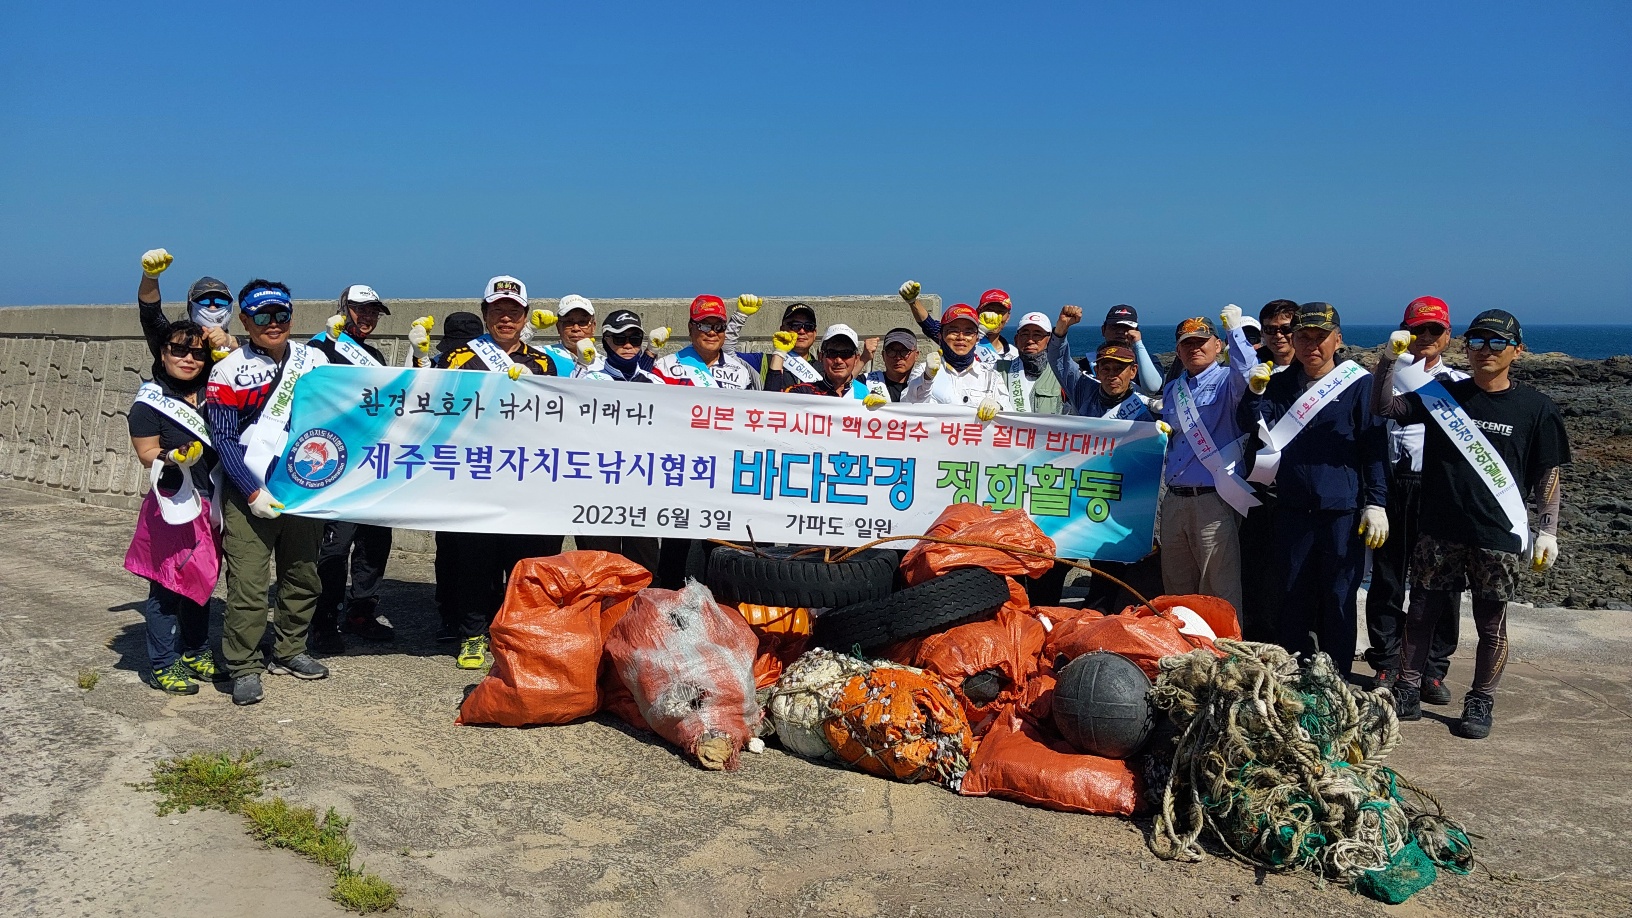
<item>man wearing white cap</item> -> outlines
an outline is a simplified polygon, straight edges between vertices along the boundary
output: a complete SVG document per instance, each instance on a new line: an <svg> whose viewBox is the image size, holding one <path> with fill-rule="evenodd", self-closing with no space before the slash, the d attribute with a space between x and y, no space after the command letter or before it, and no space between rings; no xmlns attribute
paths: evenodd
<svg viewBox="0 0 1632 918"><path fill-rule="evenodd" d="M854 398L866 402L871 408L883 404L888 399L872 392L864 381L855 378L861 346L860 338L854 330L845 324L829 325L824 333L818 353L817 362L821 377L813 382L797 382L781 390L790 393Z"/></svg>
<svg viewBox="0 0 1632 918"><path fill-rule="evenodd" d="M1060 414L1066 411L1060 384L1047 358L1047 345L1054 325L1042 312L1031 312L1024 315L1015 334L1014 344L1016 356L998 360L993 368L1002 378L1011 400L1019 411L1044 414Z"/></svg>
<svg viewBox="0 0 1632 918"><path fill-rule="evenodd" d="M531 329L543 329L555 326L559 335L559 343L544 345L542 349L551 357L561 375L576 375L575 369L583 367L594 371L602 360L593 343L596 311L593 302L579 294L569 294L561 298L554 312L544 309L533 309L528 323Z"/></svg>

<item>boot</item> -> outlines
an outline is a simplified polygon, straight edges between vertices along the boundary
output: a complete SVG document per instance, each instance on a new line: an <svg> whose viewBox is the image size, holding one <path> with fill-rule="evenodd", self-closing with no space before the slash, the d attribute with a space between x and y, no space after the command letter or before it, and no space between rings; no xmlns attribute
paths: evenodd
<svg viewBox="0 0 1632 918"><path fill-rule="evenodd" d="M1392 689L1398 720L1403 721L1418 721L1422 718L1420 692L1419 688L1396 683Z"/></svg>

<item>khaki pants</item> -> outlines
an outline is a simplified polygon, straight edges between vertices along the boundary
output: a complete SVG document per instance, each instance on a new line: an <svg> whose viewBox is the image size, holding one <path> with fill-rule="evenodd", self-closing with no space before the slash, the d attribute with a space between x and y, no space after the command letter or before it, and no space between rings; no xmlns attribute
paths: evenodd
<svg viewBox="0 0 1632 918"><path fill-rule="evenodd" d="M1171 595L1202 593L1228 600L1237 609L1238 621L1242 604L1242 584L1239 530L1241 518L1216 492L1207 492L1191 497L1168 492L1163 498L1160 528L1161 562L1164 591ZM1267 563L1267 559L1255 559L1256 563Z"/></svg>
<svg viewBox="0 0 1632 918"><path fill-rule="evenodd" d="M253 516L243 497L230 487L223 509L223 551L226 560L227 594L223 624L222 649L228 674L235 677L264 671L264 662L257 649L267 627L267 594L269 586L269 566L275 558L278 589L273 621L276 639L273 651L275 658L288 659L306 651L307 635L321 587L316 566L324 529L324 521L288 515L269 520Z"/></svg>

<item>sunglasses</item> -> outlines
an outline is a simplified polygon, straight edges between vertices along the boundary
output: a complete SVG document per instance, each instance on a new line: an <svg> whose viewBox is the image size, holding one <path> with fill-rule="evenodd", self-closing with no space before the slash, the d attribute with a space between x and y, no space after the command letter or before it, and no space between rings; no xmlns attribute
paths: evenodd
<svg viewBox="0 0 1632 918"><path fill-rule="evenodd" d="M1262 336L1258 329L1250 327L1243 329L1244 336L1249 343L1254 345L1261 344Z"/></svg>
<svg viewBox="0 0 1632 918"><path fill-rule="evenodd" d="M223 296L216 295L214 296L209 296L193 301L198 305L205 308L225 308L231 306L232 302L230 298Z"/></svg>
<svg viewBox="0 0 1632 918"><path fill-rule="evenodd" d="M814 322L801 320L790 320L783 324L784 330L796 332L815 332L817 327Z"/></svg>
<svg viewBox="0 0 1632 918"><path fill-rule="evenodd" d="M1294 327L1291 323L1286 324L1280 324L1264 325L1262 328L1262 333L1264 337L1272 336L1283 337L1289 336L1293 333Z"/></svg>
<svg viewBox="0 0 1632 918"><path fill-rule="evenodd" d="M823 360L829 359L848 360L854 358L857 353L854 349L838 350L831 350L825 349L820 353Z"/></svg>
<svg viewBox="0 0 1632 918"><path fill-rule="evenodd" d="M639 346L644 342L644 333L640 331L625 333L606 333L604 337L607 342L613 346L626 346L630 345Z"/></svg>
<svg viewBox="0 0 1632 918"><path fill-rule="evenodd" d="M723 322L699 322L695 321L691 323L693 328L702 333L723 333L726 329L727 325Z"/></svg>
<svg viewBox="0 0 1632 918"><path fill-rule="evenodd" d="M1504 338L1467 337L1465 343L1468 350L1487 349L1494 353L1501 353L1516 343Z"/></svg>
<svg viewBox="0 0 1632 918"><path fill-rule="evenodd" d="M1446 326L1435 323L1427 323L1414 327L1413 331L1419 335L1425 337L1436 338L1445 334L1449 330Z"/></svg>
<svg viewBox="0 0 1632 918"><path fill-rule="evenodd" d="M271 324L286 324L291 321L292 311L285 309L273 311L261 312L251 315L251 320L257 327L265 327Z"/></svg>
<svg viewBox="0 0 1632 918"><path fill-rule="evenodd" d="M189 347L186 343L174 342L167 342L166 349L168 355L179 359L189 357L201 362L207 362L211 354L210 349L205 347Z"/></svg>

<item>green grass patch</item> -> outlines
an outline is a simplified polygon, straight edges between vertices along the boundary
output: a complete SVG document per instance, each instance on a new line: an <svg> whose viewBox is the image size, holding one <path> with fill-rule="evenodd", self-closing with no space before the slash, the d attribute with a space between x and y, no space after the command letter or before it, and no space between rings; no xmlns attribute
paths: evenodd
<svg viewBox="0 0 1632 918"><path fill-rule="evenodd" d="M389 910L397 904L400 895L398 890L386 881L372 873L346 873L338 875L332 894L333 899L345 908L364 914Z"/></svg>
<svg viewBox="0 0 1632 918"><path fill-rule="evenodd" d="M93 690L99 681L100 677L98 672L94 670L83 670L79 672L77 679L77 684L80 689L87 691Z"/></svg>
<svg viewBox="0 0 1632 918"><path fill-rule="evenodd" d="M243 812L249 821L249 833L270 846L293 850L327 867L349 871L355 844L348 839L349 820L342 818L331 807L320 820L315 810L309 807L291 807L279 796L268 801L250 800L245 803Z"/></svg>
<svg viewBox="0 0 1632 918"><path fill-rule="evenodd" d="M273 769L287 767L288 763L261 759L258 750L233 756L223 753L198 753L161 762L154 769L152 781L132 786L159 794L158 812L161 816L176 812L187 812L194 807L239 813L250 798L261 796L265 786L264 776Z"/></svg>

